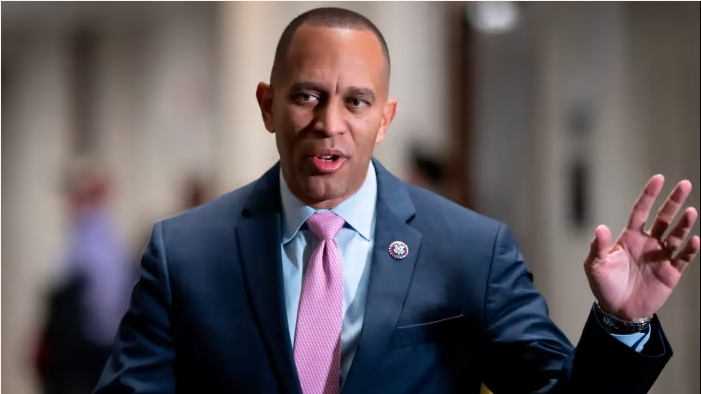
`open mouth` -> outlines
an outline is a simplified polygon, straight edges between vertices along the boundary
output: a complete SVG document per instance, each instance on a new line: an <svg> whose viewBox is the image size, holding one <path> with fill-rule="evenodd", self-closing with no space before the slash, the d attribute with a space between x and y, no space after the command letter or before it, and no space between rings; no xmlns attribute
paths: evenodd
<svg viewBox="0 0 701 394"><path fill-rule="evenodd" d="M311 160L316 171L323 174L329 174L333 173L337 171L343 166L345 159L342 155L333 153L321 153L323 154L318 154L312 157Z"/></svg>
<svg viewBox="0 0 701 394"><path fill-rule="evenodd" d="M326 162L333 162L339 159L341 157L338 155L320 155L315 157L319 159L320 160L322 160Z"/></svg>

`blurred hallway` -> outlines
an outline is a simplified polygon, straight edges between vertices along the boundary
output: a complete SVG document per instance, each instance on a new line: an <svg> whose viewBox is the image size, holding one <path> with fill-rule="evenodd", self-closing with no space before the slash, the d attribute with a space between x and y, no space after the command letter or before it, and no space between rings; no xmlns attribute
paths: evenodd
<svg viewBox="0 0 701 394"><path fill-rule="evenodd" d="M57 259L66 240L67 220L58 183L68 162L84 153L100 157L115 170L116 196L111 207L120 234L130 243L131 253L139 254L152 223L183 210L190 196L182 188L193 179L205 179L207 199L254 181L278 159L273 138L264 129L253 93L258 82L268 80L276 43L286 23L304 10L325 5L345 7L362 13L375 22L387 39L393 62L391 96L399 100L398 114L385 142L375 154L390 171L408 180L412 174L414 146L443 163L446 174L441 190L449 191L460 182L471 208L508 224L514 231L556 322L575 343L592 301L582 266L596 224L604 223L619 232L643 184L654 172L666 175L665 194L679 179L689 179L695 186L689 203L701 209L699 3L509 3L494 7L493 3L366 2L82 3L2 2L3 222L3 389L15 394L36 393L39 387L31 367L31 352L46 314L43 295L60 273ZM688 394L701 392L699 339L701 275L697 258L660 316L676 353L652 392Z"/></svg>

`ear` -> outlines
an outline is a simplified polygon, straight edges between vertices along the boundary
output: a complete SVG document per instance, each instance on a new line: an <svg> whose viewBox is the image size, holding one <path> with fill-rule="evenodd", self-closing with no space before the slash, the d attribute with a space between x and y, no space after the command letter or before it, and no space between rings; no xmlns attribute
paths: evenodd
<svg viewBox="0 0 701 394"><path fill-rule="evenodd" d="M256 93L256 97L266 129L271 133L274 133L273 112L272 110L273 106L273 93L271 85L261 82L257 85Z"/></svg>
<svg viewBox="0 0 701 394"><path fill-rule="evenodd" d="M382 143L386 135L388 129L396 114L397 103L396 99L390 99L384 106L380 126L377 134L375 143L378 145Z"/></svg>

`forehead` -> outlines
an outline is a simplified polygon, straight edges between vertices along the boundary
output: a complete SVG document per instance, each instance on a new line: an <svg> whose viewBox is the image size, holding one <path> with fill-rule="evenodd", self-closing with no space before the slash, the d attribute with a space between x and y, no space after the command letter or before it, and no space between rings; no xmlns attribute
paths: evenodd
<svg viewBox="0 0 701 394"><path fill-rule="evenodd" d="M296 32L291 42L286 59L286 71L290 82L297 82L301 80L324 83L359 85L371 85L375 89L381 89L387 84L386 67L382 46L376 36L370 30L357 30L345 28L334 28L303 25Z"/></svg>

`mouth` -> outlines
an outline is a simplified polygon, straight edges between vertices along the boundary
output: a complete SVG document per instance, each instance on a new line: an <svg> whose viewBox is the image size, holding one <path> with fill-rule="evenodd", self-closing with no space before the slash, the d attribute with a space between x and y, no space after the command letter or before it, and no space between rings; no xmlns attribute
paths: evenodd
<svg viewBox="0 0 701 394"><path fill-rule="evenodd" d="M333 162L339 159L341 157L338 155L319 155L321 156L316 156L314 157L327 162Z"/></svg>
<svg viewBox="0 0 701 394"><path fill-rule="evenodd" d="M311 157L311 161L316 171L322 174L331 174L336 172L341 169L346 159L345 155L341 152L336 150L322 150L324 151L317 152Z"/></svg>

